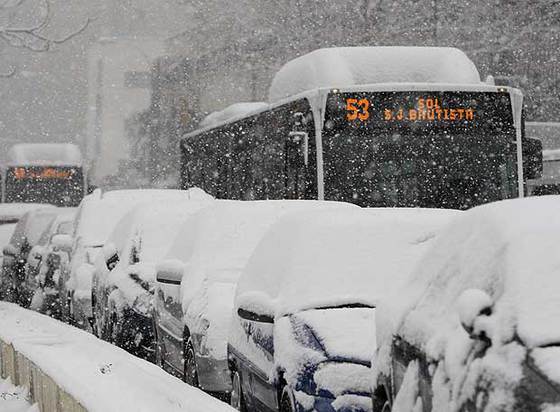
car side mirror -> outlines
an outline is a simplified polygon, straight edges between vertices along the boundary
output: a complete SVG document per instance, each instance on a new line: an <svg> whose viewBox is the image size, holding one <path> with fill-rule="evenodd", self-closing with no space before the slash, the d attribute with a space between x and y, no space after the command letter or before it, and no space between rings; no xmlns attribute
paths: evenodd
<svg viewBox="0 0 560 412"><path fill-rule="evenodd" d="M106 266L109 271L112 271L118 263L120 259L116 246L112 243L108 243L103 246L103 253L104 259Z"/></svg>
<svg viewBox="0 0 560 412"><path fill-rule="evenodd" d="M14 258L18 256L20 252L19 248L11 244L7 244L3 249L3 255L8 257L12 257Z"/></svg>
<svg viewBox="0 0 560 412"><path fill-rule="evenodd" d="M525 179L537 179L541 177L543 172L543 146L540 140L532 138L526 138L522 140L522 145L524 176Z"/></svg>
<svg viewBox="0 0 560 412"><path fill-rule="evenodd" d="M156 278L157 282L164 284L180 285L183 277L184 271L184 264L179 261L175 261L171 260L160 263L157 267Z"/></svg>
<svg viewBox="0 0 560 412"><path fill-rule="evenodd" d="M295 167L304 166L308 166L308 156L309 136L307 132L299 131L290 131L288 137L286 144L286 151L289 163Z"/></svg>
<svg viewBox="0 0 560 412"><path fill-rule="evenodd" d="M29 253L28 257L27 262L31 267L36 268L38 267L42 260L43 254L45 250L43 246L41 246L37 245L33 247Z"/></svg>
<svg viewBox="0 0 560 412"><path fill-rule="evenodd" d="M458 299L457 304L460 322L463 327L471 339L482 341L486 343L490 343L490 338L486 327L488 323L482 320L487 319L492 315L493 307L492 298L484 291L477 289L469 289L462 292Z"/></svg>
<svg viewBox="0 0 560 412"><path fill-rule="evenodd" d="M262 314L243 308L239 308L237 312L238 316L242 319L255 322L273 324L274 322L274 317L270 315L266 314Z"/></svg>
<svg viewBox="0 0 560 412"><path fill-rule="evenodd" d="M52 237L51 242L53 249L58 250L65 252L71 252L72 248L72 242L73 244L72 238L70 235L66 234L57 234Z"/></svg>

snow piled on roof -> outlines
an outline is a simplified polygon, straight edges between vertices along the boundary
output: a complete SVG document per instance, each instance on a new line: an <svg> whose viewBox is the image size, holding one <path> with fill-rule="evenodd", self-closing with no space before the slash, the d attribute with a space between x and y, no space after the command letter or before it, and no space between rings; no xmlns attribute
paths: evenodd
<svg viewBox="0 0 560 412"><path fill-rule="evenodd" d="M247 264L237 288L236 306L250 307L254 305L261 306L256 310L262 314L263 305L271 305L272 314L277 317L307 309L334 305L363 304L375 306L380 298L398 285L402 279L408 275L438 229L458 212L442 210L404 209L357 209L353 210L320 211L287 215L276 223L262 240Z"/></svg>
<svg viewBox="0 0 560 412"><path fill-rule="evenodd" d="M199 189L181 190L159 189L142 189L138 190L117 190L104 193L101 199L87 196L82 203L77 231L77 236L82 236L85 244L89 246L94 245L101 245L106 241L112 230L119 220L134 207L140 204L154 202L169 202L187 200L195 200L214 199Z"/></svg>
<svg viewBox="0 0 560 412"><path fill-rule="evenodd" d="M269 105L264 102L241 102L239 103L235 103L220 111L214 112L205 117L199 124L199 128L213 127L231 120L248 116L253 113L267 109Z"/></svg>
<svg viewBox="0 0 560 412"><path fill-rule="evenodd" d="M269 91L269 101L274 102L315 88L342 88L358 85L385 83L432 83L477 84L481 82L479 73L473 62L459 49L446 47L346 47L319 49L289 62L282 67L274 78Z"/></svg>
<svg viewBox="0 0 560 412"><path fill-rule="evenodd" d="M80 150L78 146L74 144L63 144L48 143L44 144L17 144L11 147L7 155L7 166L73 166L77 167L82 166L82 158Z"/></svg>

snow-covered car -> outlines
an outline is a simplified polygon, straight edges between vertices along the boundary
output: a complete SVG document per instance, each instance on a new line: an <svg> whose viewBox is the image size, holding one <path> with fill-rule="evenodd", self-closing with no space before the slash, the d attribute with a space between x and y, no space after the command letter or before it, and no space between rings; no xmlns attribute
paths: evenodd
<svg viewBox="0 0 560 412"><path fill-rule="evenodd" d="M19 220L26 212L40 208L49 207L49 205L34 203L5 203L0 205L0 247L2 248L8 244L16 225ZM1 263L2 256L0 256L0 265Z"/></svg>
<svg viewBox="0 0 560 412"><path fill-rule="evenodd" d="M34 246L39 245L45 241L44 234L55 219L57 214L57 207L46 207L33 210L26 213L21 217L15 227L9 242L3 249L2 274L2 296L4 300L20 304L26 308L30 305L33 294L33 287L27 284L27 262L30 252Z"/></svg>
<svg viewBox="0 0 560 412"><path fill-rule="evenodd" d="M73 245L70 262L67 268L62 271L62 277L59 287L61 298L65 298L67 302L65 316L69 321L77 326L88 330L92 329L93 312L92 305L92 280L95 269L94 264L97 255L101 250L114 227L121 218L130 210L138 204L156 201L175 200L209 197L205 193L199 190L184 191L180 190L165 190L147 189L145 190L123 190L111 191L103 193L99 190L84 198L78 209L72 239Z"/></svg>
<svg viewBox="0 0 560 412"><path fill-rule="evenodd" d="M68 238L72 231L76 210L75 208L58 208L56 217L48 228L43 234L37 245L32 248L27 259L27 271L26 275L35 287L34 292L34 296L31 303L31 308L59 319L61 318L61 304L57 287L60 274L60 269L62 262L69 263L71 245L69 242L63 243L64 239Z"/></svg>
<svg viewBox="0 0 560 412"><path fill-rule="evenodd" d="M560 257L558 246L560 196L499 202L475 208L466 212L451 223L432 244L403 289L385 299L379 306L376 316L378 350L375 359L373 404L376 411L552 411L560 408L560 330L557 325L560 314Z"/></svg>
<svg viewBox="0 0 560 412"><path fill-rule="evenodd" d="M182 200L180 201L156 202L139 205L124 216L115 227L103 249L103 253L98 255L95 263L96 269L94 275L92 296L94 311L95 330L99 337L116 344L137 356L153 361L154 349L154 340L151 316L156 275L155 264L164 257L182 224L187 218L202 208L212 204L207 201Z"/></svg>
<svg viewBox="0 0 560 412"><path fill-rule="evenodd" d="M298 411L371 411L371 360L375 351L374 322L375 308L379 299L396 288L411 270L435 235L457 212L444 210L404 209L359 209L347 210L294 213L279 220L258 245L242 274L237 288L228 346L229 367L232 373L232 389L231 403L237 410Z"/></svg>
<svg viewBox="0 0 560 412"><path fill-rule="evenodd" d="M156 362L166 369L184 379L187 383L226 398L231 390L231 380L227 362L227 339L233 304L233 298L237 281L244 266L258 242L275 221L282 215L290 212L324 208L356 208L348 204L327 202L299 201L258 201L252 202L220 201L192 216L182 227L165 260L158 265L154 311L154 323L157 341L156 350Z"/></svg>

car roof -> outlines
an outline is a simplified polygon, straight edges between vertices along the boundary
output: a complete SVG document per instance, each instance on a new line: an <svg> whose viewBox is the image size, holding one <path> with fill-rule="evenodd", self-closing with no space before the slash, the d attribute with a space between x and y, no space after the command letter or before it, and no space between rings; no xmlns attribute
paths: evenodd
<svg viewBox="0 0 560 412"><path fill-rule="evenodd" d="M553 327L560 316L558 297L560 293L560 254L558 250L558 238L560 231L560 196L508 200L477 207L465 212L450 224L428 251L403 289L398 291L398 296L391 296L386 299L377 314L381 320L378 326L378 340L388 339L393 333L398 333L411 340L425 345L434 336L444 336L458 326L458 317L455 304L462 291L473 288L482 290L489 294L494 303L494 311L500 320L502 329L515 330L519 338L530 347L560 342L560 331Z"/></svg>
<svg viewBox="0 0 560 412"><path fill-rule="evenodd" d="M257 295L274 303L276 315L281 315L311 308L352 304L361 304L375 306L381 296L392 289L404 275L410 272L436 230L459 212L454 211L411 209L344 209L290 214L278 220L262 240L253 253L243 272L237 288L237 297L240 303Z"/></svg>

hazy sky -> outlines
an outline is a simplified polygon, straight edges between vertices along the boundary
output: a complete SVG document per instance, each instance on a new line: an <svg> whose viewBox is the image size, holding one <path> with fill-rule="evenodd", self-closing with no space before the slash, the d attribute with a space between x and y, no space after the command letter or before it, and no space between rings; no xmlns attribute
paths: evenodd
<svg viewBox="0 0 560 412"><path fill-rule="evenodd" d="M14 78L0 79L0 142L23 141L45 142L54 141L76 141L82 137L85 131L87 86L86 69L86 59L88 46L100 36L131 36L138 35L159 38L166 38L182 30L189 20L190 10L177 0L53 0L53 20L47 32L53 38L60 38L78 28L88 16L94 19L86 32L66 43L57 46L51 51L43 53L34 53L23 49L9 48L0 45L0 71L13 64L19 70ZM24 15L20 17L24 24L33 19L32 10L26 10ZM26 0L32 3L37 0Z"/></svg>

